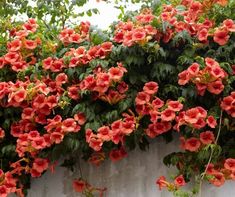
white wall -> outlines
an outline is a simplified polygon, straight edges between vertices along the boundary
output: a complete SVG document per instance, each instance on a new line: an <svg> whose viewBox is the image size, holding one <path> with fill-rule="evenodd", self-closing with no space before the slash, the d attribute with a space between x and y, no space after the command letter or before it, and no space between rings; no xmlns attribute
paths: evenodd
<svg viewBox="0 0 235 197"><path fill-rule="evenodd" d="M177 151L178 145L171 144L167 145L160 139L159 139L151 144L149 151L143 152L138 150L130 152L129 153L128 157L116 163L114 163L107 161L99 167L94 167L86 163L82 163L83 174L91 184L97 187L107 187L108 191L106 193L105 197L171 197L172 195L165 191L159 191L155 184L156 178L162 175L168 175L172 172L163 165L162 160L165 155L173 151ZM77 197L80 195L72 190L72 182L73 178L78 178L78 172L72 173L60 167L58 167L55 174L47 173L43 177L33 180L31 189L29 192L29 197ZM228 181L223 187L219 188L209 185L204 186L202 197L235 197L235 182Z"/></svg>

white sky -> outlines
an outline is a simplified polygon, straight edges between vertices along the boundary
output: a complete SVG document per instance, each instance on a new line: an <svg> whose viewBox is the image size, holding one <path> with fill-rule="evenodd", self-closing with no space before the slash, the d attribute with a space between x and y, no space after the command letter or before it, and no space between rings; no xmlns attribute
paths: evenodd
<svg viewBox="0 0 235 197"><path fill-rule="evenodd" d="M92 25L96 25L100 28L104 30L105 29L107 29L112 22L118 19L118 15L120 14L120 10L115 8L114 9L115 3L104 3L106 2L101 1L98 3L97 4L96 0L89 0L89 2L82 7L78 7L78 8L74 10L78 12L86 11L90 9L96 8L99 10L100 14L94 14L90 17L86 16L79 18L79 20L78 21L76 19L71 21L78 23L78 22L79 21L89 21ZM127 4L127 8L124 10L130 10L132 11L137 10L141 7L141 3L136 4L128 3ZM16 18L22 20L26 20L27 16L25 15L17 15ZM36 6L36 3L33 1L35 0L29 0L29 4L33 6ZM112 0L112 2L116 1L114 0ZM62 1L64 0L60 0Z"/></svg>
<svg viewBox="0 0 235 197"><path fill-rule="evenodd" d="M89 0L89 1L82 9L86 10L94 8L97 8L101 14L93 15L90 17L88 17L86 16L81 19L85 20L90 21L92 25L96 25L102 29L106 29L115 19L116 21L119 14L120 14L120 10L114 8L114 3L112 4L108 4L104 2L100 1L102 2L97 3L96 0ZM133 10L131 11L137 10L140 8L141 4L133 4L129 3L128 5L127 3L127 10ZM80 7L79 9L81 9Z"/></svg>

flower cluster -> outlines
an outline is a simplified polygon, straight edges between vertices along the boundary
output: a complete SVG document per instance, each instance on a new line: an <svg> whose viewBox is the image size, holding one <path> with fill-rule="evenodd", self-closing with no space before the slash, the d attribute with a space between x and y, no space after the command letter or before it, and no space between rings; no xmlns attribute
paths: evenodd
<svg viewBox="0 0 235 197"><path fill-rule="evenodd" d="M159 179L157 179L156 183L159 187L160 191L161 189L166 187L169 191L173 191L178 189L180 187L184 186L186 183L184 178L183 175L180 175L176 177L175 178L173 183L168 182L164 176L159 177Z"/></svg>
<svg viewBox="0 0 235 197"><path fill-rule="evenodd" d="M30 66L30 65L34 65L36 62L36 58L33 53L40 44L41 46L41 41L39 37L32 39L30 37L36 30L38 26L35 19L29 19L26 23L22 25L22 29L21 29L17 31L16 30L11 32L11 36L14 37L12 41L8 42L7 47L8 50L6 54L2 57L0 57L0 68L2 68L5 66L10 66L10 67L13 71L18 72L24 70Z"/></svg>
<svg viewBox="0 0 235 197"><path fill-rule="evenodd" d="M155 16L152 14L151 10L146 9L146 10L136 17L136 23L131 22L133 21L123 22L119 22L116 28L114 39L115 43L121 43L125 46L129 47L137 43L140 44L144 44L153 38L157 31L150 23L154 20Z"/></svg>
<svg viewBox="0 0 235 197"><path fill-rule="evenodd" d="M235 159L231 158L227 158L223 163L219 165L215 165L211 163L206 166L206 172L207 178L209 181L209 182L218 187L224 184L226 179L230 179L235 180Z"/></svg>
<svg viewBox="0 0 235 197"><path fill-rule="evenodd" d="M124 138L126 135L130 135L136 128L136 117L131 114L132 115L127 114L123 114L123 119L118 120L112 123L112 124L108 126L104 126L100 127L97 131L97 134L93 133L91 129L87 129L86 132L86 142L89 143L89 146L96 151L100 151L102 148L103 143L106 142L112 141L115 144L119 144L119 142L124 143Z"/></svg>
<svg viewBox="0 0 235 197"><path fill-rule="evenodd" d="M235 92L230 92L232 93L228 96L223 98L223 99L220 106L222 106L220 107L224 110L230 115L234 118L235 116Z"/></svg>
<svg viewBox="0 0 235 197"><path fill-rule="evenodd" d="M45 70L49 70L52 72L61 72L63 69L68 68L72 68L88 64L90 61L96 58L103 59L112 51L113 46L111 42L106 42L99 45L91 47L88 51L86 48L82 46L75 49L76 48L70 48L70 52L69 50L65 55L65 57L69 57L70 59L68 66L65 62L63 58L57 59L59 58L55 58L49 57L43 60L43 67Z"/></svg>
<svg viewBox="0 0 235 197"><path fill-rule="evenodd" d="M128 89L128 85L124 82L123 83L122 79L124 75L127 71L120 62L117 67L112 67L107 71L109 72L105 72L99 67L95 70L93 75L88 75L85 79L81 81L80 86L80 90L85 91L83 90L88 90L94 93L94 96L100 99L109 103L110 104L115 104L117 103L124 98L125 98L125 93Z"/></svg>
<svg viewBox="0 0 235 197"><path fill-rule="evenodd" d="M143 91L139 92L135 100L136 108L136 110L141 116L148 115L150 116L150 120L152 123L148 125L148 127L145 131L145 132L149 137L154 138L157 136L162 134L168 131L172 128L172 126L171 122L175 120L176 116L176 113L180 111L183 107L183 105L178 101L171 101L173 100L167 101L164 105L164 101L163 101L159 98L154 96L154 94L156 94L158 90L158 84L155 82L147 82L143 88Z"/></svg>
<svg viewBox="0 0 235 197"><path fill-rule="evenodd" d="M78 25L75 29L67 28L64 29L60 32L59 37L60 41L65 45L67 45L73 43L79 44L80 43L89 39L90 23L88 22L81 22L79 26Z"/></svg>
<svg viewBox="0 0 235 197"><path fill-rule="evenodd" d="M211 58L205 58L205 67L202 69L200 69L200 65L197 63L193 63L188 69L181 72L178 76L179 77L178 84L180 85L184 85L190 82L194 83L196 86L199 95L203 96L204 94L207 89L210 93L218 95L219 94L223 91L224 87L223 83L223 79L228 75L220 66L218 62Z"/></svg>

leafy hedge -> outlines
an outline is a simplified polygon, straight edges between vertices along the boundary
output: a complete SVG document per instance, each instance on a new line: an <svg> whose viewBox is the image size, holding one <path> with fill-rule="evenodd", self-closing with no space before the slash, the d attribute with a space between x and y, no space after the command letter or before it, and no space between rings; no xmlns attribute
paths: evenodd
<svg viewBox="0 0 235 197"><path fill-rule="evenodd" d="M152 9L145 8L139 13L130 13L120 21L113 25L110 32L97 30L87 22L81 22L78 26L63 28L58 35L41 21L30 19L24 23L11 24L14 28L8 29L0 47L0 144L1 150L0 193L3 197L16 192L20 197L27 193L31 177L39 177L48 169L53 170L59 158L64 158L63 166L72 170L78 156L97 166L107 158L117 161L127 156L127 151L138 147L145 151L149 145L149 139L161 136L168 142L174 140L172 134L177 131L180 140L182 151L169 154L163 160L167 166L176 166L178 170L173 182L168 182L163 175L155 182L160 188L166 188L177 196L192 196L199 192L203 179L217 186L221 186L228 179L235 179L235 89L235 34L234 14L235 2L223 0L189 1L184 0L180 4L177 0L170 4L158 4ZM94 191L103 194L104 189L94 188L82 178L73 182L74 189L90 197ZM191 191L184 191L180 188L193 179L195 184Z"/></svg>

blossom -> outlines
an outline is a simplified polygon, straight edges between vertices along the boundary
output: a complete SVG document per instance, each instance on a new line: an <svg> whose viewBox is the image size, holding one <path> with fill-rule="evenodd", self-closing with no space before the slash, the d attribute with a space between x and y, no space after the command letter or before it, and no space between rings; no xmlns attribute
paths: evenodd
<svg viewBox="0 0 235 197"><path fill-rule="evenodd" d="M217 81L209 83L207 87L207 90L212 93L217 95L218 94L219 94L223 91L224 87L224 86L221 80L217 80Z"/></svg>
<svg viewBox="0 0 235 197"><path fill-rule="evenodd" d="M86 118L84 113L80 113L80 112L74 115L74 120L77 121L79 125L84 125L86 121Z"/></svg>
<svg viewBox="0 0 235 197"><path fill-rule="evenodd" d="M71 86L69 87L68 88L68 95L71 99L76 100L78 100L80 97L78 91L79 93L79 87L75 86Z"/></svg>
<svg viewBox="0 0 235 197"><path fill-rule="evenodd" d="M214 33L214 38L213 36L214 41L220 45L224 45L228 42L229 38L228 31L225 29L217 29Z"/></svg>
<svg viewBox="0 0 235 197"><path fill-rule="evenodd" d="M235 93L234 91L228 96L223 98L222 103L221 101L220 107L224 110L230 115L233 117L235 117L235 106L234 108L235 104Z"/></svg>
<svg viewBox="0 0 235 197"><path fill-rule="evenodd" d="M179 85L184 85L188 83L190 79L189 74L187 70L183 71L182 72L178 74L179 79L178 82Z"/></svg>
<svg viewBox="0 0 235 197"><path fill-rule="evenodd" d="M5 132L1 127L0 129L0 139L3 139L5 136Z"/></svg>
<svg viewBox="0 0 235 197"><path fill-rule="evenodd" d="M160 190L163 188L168 186L170 184L165 180L167 179L163 176L159 177L156 181L157 186L158 185Z"/></svg>
<svg viewBox="0 0 235 197"><path fill-rule="evenodd" d="M201 145L200 141L196 138L194 137L192 137L188 139L185 141L185 149L191 151L191 152L195 152L199 150L197 149L199 149Z"/></svg>
<svg viewBox="0 0 235 197"><path fill-rule="evenodd" d="M200 133L200 141L204 144L211 144L215 139L214 135L212 131L207 131Z"/></svg>
<svg viewBox="0 0 235 197"><path fill-rule="evenodd" d="M83 192L86 188L86 182L80 179L81 180L74 180L73 183L73 187L75 191L80 193Z"/></svg>
<svg viewBox="0 0 235 197"><path fill-rule="evenodd" d="M202 29L198 32L198 40L202 42L207 41L208 35L208 29L204 28Z"/></svg>
<svg viewBox="0 0 235 197"><path fill-rule="evenodd" d="M148 82L147 84L146 82L143 88L143 91L150 95L155 94L157 93L158 89L158 84L155 82Z"/></svg>
<svg viewBox="0 0 235 197"><path fill-rule="evenodd" d="M179 175L181 176L176 177L174 181L174 184L178 187L184 186L186 184L184 179L183 175Z"/></svg>
<svg viewBox="0 0 235 197"><path fill-rule="evenodd" d="M170 121L174 120L175 116L175 112L173 110L169 109L165 109L165 110L161 112L161 119L164 121Z"/></svg>
<svg viewBox="0 0 235 197"><path fill-rule="evenodd" d="M227 19L223 21L223 25L229 30L227 31L234 32L235 32L235 25L233 21L234 20L228 19Z"/></svg>
<svg viewBox="0 0 235 197"><path fill-rule="evenodd" d="M176 112L182 110L183 107L183 103L182 105L179 101L170 101L167 103L168 109L169 109Z"/></svg>
<svg viewBox="0 0 235 197"><path fill-rule="evenodd" d="M33 40L25 40L24 45L26 49L32 50L36 48L37 46L37 42Z"/></svg>
<svg viewBox="0 0 235 197"><path fill-rule="evenodd" d="M48 160L46 159L40 158L36 158L33 163L33 170L34 168L37 172L41 173L46 170L49 166Z"/></svg>
<svg viewBox="0 0 235 197"><path fill-rule="evenodd" d="M8 190L6 186L5 185L1 185L0 188L0 196L3 197L7 197L8 195Z"/></svg>
<svg viewBox="0 0 235 197"><path fill-rule="evenodd" d="M209 127L214 128L215 128L217 124L216 119L212 116L208 116L207 119L207 121L206 121Z"/></svg>
<svg viewBox="0 0 235 197"><path fill-rule="evenodd" d="M150 101L150 97L149 94L148 94L145 92L139 92L136 97L135 102L137 105L142 105L148 103Z"/></svg>
<svg viewBox="0 0 235 197"><path fill-rule="evenodd" d="M122 148L120 149L116 149L112 150L109 154L110 159L114 162L118 161L127 156L127 155L126 151Z"/></svg>
<svg viewBox="0 0 235 197"><path fill-rule="evenodd" d="M210 179L209 178L209 182L218 187L224 184L225 180L224 174L220 172L214 171L216 172L214 172L210 174L214 177Z"/></svg>
<svg viewBox="0 0 235 197"><path fill-rule="evenodd" d="M115 82L120 81L122 79L124 72L120 67L111 67L109 70L109 75L112 81L113 80Z"/></svg>
<svg viewBox="0 0 235 197"><path fill-rule="evenodd" d="M235 159L233 158L228 158L227 160L226 158L224 165L225 169L227 169L231 171L235 171Z"/></svg>

